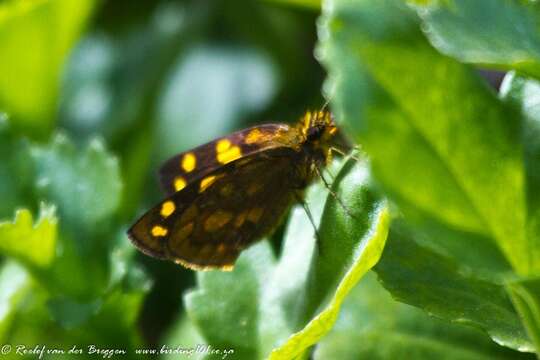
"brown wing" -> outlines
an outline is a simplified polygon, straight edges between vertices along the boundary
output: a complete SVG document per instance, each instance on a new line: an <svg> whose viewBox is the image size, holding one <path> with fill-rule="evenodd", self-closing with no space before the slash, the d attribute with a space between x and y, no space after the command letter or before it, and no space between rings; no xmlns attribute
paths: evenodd
<svg viewBox="0 0 540 360"><path fill-rule="evenodd" d="M166 161L160 169L159 173L161 186L168 195L172 194L182 189L189 184L205 177L224 165L243 157L249 156L255 153L278 147L282 147L284 145L278 141L283 138L280 134L288 133L289 125L275 124L266 124L242 130L200 146L192 150L178 154Z"/></svg>
<svg viewBox="0 0 540 360"><path fill-rule="evenodd" d="M278 224L293 200L295 188L299 180L297 169L299 154L288 148L279 148L251 155L222 167L207 177L190 184L183 190L175 193L145 214L128 232L131 239L138 248L149 255L172 260L189 268L200 270L215 269L230 270L242 250L273 230Z"/></svg>

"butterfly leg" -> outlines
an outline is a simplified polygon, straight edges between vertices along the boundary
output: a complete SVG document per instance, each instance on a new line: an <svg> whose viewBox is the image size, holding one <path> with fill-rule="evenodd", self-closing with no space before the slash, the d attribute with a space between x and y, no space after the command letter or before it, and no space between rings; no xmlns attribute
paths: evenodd
<svg viewBox="0 0 540 360"><path fill-rule="evenodd" d="M342 200L333 190L328 182L324 177L319 167L315 165L315 170L320 179L322 180L325 186L329 192L335 199L340 205L347 214L349 216L354 219L356 218L356 217L350 209L344 204Z"/></svg>
<svg viewBox="0 0 540 360"><path fill-rule="evenodd" d="M353 159L358 162L361 162L361 159L355 156L350 153L348 154L343 150L337 147L333 146L331 148L330 146L330 151L338 154L345 158L348 157L352 158ZM357 146L359 145L357 145L353 147L353 149L357 150L361 149Z"/></svg>
<svg viewBox="0 0 540 360"><path fill-rule="evenodd" d="M313 227L315 236L316 238L316 244L319 254L321 254L321 237L317 226L315 222L312 214L307 203L303 197L297 192L296 191L294 192L297 203L298 202L302 205L305 212L309 220Z"/></svg>

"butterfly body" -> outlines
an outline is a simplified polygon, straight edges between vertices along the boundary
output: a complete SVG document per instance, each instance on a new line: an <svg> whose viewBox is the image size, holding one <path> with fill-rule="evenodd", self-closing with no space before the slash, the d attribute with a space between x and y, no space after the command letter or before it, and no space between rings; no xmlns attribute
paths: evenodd
<svg viewBox="0 0 540 360"><path fill-rule="evenodd" d="M316 175L316 169L325 165L329 161L330 151L336 128L330 114L326 112L306 113L296 126L281 124L268 124L245 129L178 155L165 162L160 172L160 181L169 197L142 216L128 231L129 238L140 250L151 256L172 260L189 268L200 270L215 269L230 270L241 251L269 233L279 224L289 208Z"/></svg>

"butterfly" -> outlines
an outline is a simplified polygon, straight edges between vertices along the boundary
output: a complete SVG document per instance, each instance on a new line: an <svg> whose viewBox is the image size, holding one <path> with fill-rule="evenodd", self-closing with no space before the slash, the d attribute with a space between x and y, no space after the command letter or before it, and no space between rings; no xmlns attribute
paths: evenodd
<svg viewBox="0 0 540 360"><path fill-rule="evenodd" d="M337 130L332 116L328 111L307 112L295 125L279 124L266 124L244 129L175 156L166 161L160 169L160 181L167 194L166 198L142 216L128 231L128 235L134 245L145 254L162 259L168 259L193 270L204 270L217 269L230 272L241 251L272 232L280 223L291 206L302 199L303 190L320 174L320 169L329 163Z"/></svg>

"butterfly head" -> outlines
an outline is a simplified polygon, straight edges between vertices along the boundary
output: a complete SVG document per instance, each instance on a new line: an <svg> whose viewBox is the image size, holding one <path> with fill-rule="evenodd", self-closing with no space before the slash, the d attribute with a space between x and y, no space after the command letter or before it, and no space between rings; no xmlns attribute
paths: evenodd
<svg viewBox="0 0 540 360"><path fill-rule="evenodd" d="M337 130L331 113L326 111L310 112L309 111L304 115L301 126L303 134L306 142L311 144L328 143L336 134Z"/></svg>

